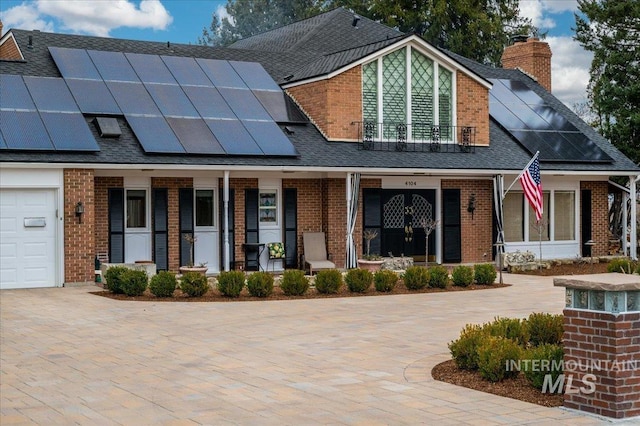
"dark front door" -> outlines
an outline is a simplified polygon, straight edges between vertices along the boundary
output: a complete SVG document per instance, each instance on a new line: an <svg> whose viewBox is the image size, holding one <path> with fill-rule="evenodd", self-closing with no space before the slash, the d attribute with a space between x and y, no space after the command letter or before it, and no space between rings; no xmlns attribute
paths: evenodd
<svg viewBox="0 0 640 426"><path fill-rule="evenodd" d="M381 212L382 224L381 253L386 257L390 252L395 256L403 255L412 257L417 261L424 262L426 253L426 239L425 226L435 219L435 190L382 190L381 203ZM435 261L435 232L429 236L429 261Z"/></svg>

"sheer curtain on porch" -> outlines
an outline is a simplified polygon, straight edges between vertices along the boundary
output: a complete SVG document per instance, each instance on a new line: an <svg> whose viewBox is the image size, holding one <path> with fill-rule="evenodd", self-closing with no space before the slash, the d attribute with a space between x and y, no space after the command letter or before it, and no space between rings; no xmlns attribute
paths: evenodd
<svg viewBox="0 0 640 426"><path fill-rule="evenodd" d="M495 243L497 244L496 249L496 255L499 256L504 252L504 229L503 225L504 221L503 202L504 179L503 175L496 175L493 177L494 201L496 224L496 228L497 234Z"/></svg>
<svg viewBox="0 0 640 426"><path fill-rule="evenodd" d="M348 174L347 179L347 230L346 253L346 260L345 265L347 269L357 268L357 257L354 237L353 233L355 228L358 206L359 188L361 173L354 173L352 174Z"/></svg>

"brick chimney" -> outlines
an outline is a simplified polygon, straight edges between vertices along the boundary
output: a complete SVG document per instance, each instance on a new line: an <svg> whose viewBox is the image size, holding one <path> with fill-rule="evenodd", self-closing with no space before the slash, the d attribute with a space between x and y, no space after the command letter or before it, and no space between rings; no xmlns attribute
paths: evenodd
<svg viewBox="0 0 640 426"><path fill-rule="evenodd" d="M551 92L551 58L552 54L548 43L541 41L538 38L532 37L525 40L521 38L516 39L513 44L505 48L501 59L503 68L508 69L520 69L531 75L537 79L538 83Z"/></svg>

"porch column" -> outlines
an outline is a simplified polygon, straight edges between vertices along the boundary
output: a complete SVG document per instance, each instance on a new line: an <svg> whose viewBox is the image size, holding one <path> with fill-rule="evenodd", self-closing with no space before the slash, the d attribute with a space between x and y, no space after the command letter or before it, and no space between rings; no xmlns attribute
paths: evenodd
<svg viewBox="0 0 640 426"><path fill-rule="evenodd" d="M638 243L637 226L637 191L636 186L639 179L640 181L640 176L630 176L630 197L631 205L630 214L631 218L630 239L630 257L635 260L639 259L638 258L637 247Z"/></svg>
<svg viewBox="0 0 640 426"><path fill-rule="evenodd" d="M622 193L622 230L621 241L620 241L624 256L629 256L629 248L627 245L627 236L630 235L630 228L628 224L628 212L627 207L630 200L630 196L628 192L624 191Z"/></svg>
<svg viewBox="0 0 640 426"><path fill-rule="evenodd" d="M230 260L229 234L228 230L229 226L229 171L224 171L223 184L223 210L224 216L223 239L223 267L224 271L230 271Z"/></svg>

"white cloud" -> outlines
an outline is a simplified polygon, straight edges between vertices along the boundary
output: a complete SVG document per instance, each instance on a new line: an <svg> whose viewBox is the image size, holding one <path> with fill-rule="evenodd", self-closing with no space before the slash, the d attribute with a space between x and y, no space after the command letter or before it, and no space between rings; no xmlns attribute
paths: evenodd
<svg viewBox="0 0 640 426"><path fill-rule="evenodd" d="M587 100L587 87L590 76L589 72L593 56L593 54L585 50L574 40L570 37L547 37L546 40L550 45L552 53L552 93L570 108L576 103Z"/></svg>
<svg viewBox="0 0 640 426"><path fill-rule="evenodd" d="M118 27L149 28L156 30L164 30L170 25L173 19L159 0L141 0L138 5L129 0L94 1L88 0L62 0L58 1L42 0L29 1L8 10L2 17L4 26L28 29L40 29L48 31L53 31L52 21L45 21L46 18L56 18L61 24L61 28L67 30L78 33L101 36L109 36L110 31ZM33 22L42 22L46 24L45 28L33 28Z"/></svg>
<svg viewBox="0 0 640 426"><path fill-rule="evenodd" d="M542 29L547 29L555 27L555 21L544 14L545 10L545 2L541 0L522 0L519 2L520 12L520 16L522 17L531 19L533 25Z"/></svg>

